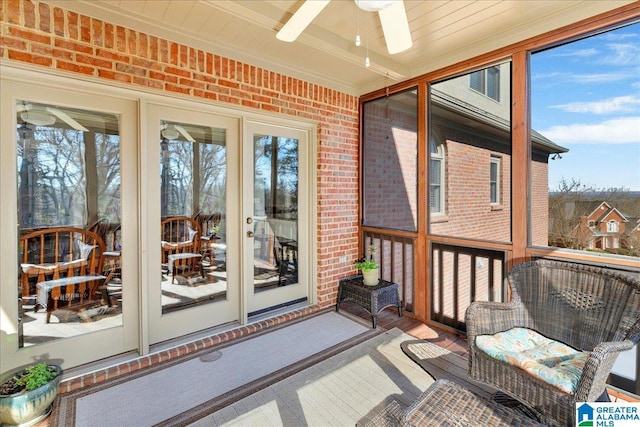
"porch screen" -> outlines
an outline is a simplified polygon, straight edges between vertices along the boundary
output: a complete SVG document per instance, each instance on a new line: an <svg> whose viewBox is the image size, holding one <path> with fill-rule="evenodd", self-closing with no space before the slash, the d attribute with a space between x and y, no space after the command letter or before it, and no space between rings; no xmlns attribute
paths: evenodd
<svg viewBox="0 0 640 427"><path fill-rule="evenodd" d="M417 101L417 88L409 90L365 103L363 109L363 225L367 226L409 231L417 231L417 132L418 128Z"/></svg>

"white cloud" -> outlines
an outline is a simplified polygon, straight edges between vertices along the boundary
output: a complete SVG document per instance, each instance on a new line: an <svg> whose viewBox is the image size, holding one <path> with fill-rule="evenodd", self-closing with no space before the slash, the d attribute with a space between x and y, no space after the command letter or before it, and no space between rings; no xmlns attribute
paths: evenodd
<svg viewBox="0 0 640 427"><path fill-rule="evenodd" d="M575 124L554 126L545 130L540 130L540 133L554 142L561 145L566 144L613 144L640 143L640 116L634 117L626 117L607 120L599 123L589 124Z"/></svg>
<svg viewBox="0 0 640 427"><path fill-rule="evenodd" d="M599 35L602 39L612 42L617 42L623 40L633 39L637 39L640 37L640 33L628 33L610 32Z"/></svg>
<svg viewBox="0 0 640 427"><path fill-rule="evenodd" d="M610 83L618 81L625 80L631 77L636 77L635 73L627 73L615 72L617 73L610 72L612 73L588 74L576 74L568 78L568 80L581 84L606 83Z"/></svg>
<svg viewBox="0 0 640 427"><path fill-rule="evenodd" d="M603 56L599 62L603 64L618 66L619 65L637 65L640 61L640 47L634 43L611 43L607 45L609 52Z"/></svg>
<svg viewBox="0 0 640 427"><path fill-rule="evenodd" d="M632 112L637 110L640 103L640 98L630 95L628 96L621 96L593 102L576 102L550 106L550 108L559 109L566 112L575 113L607 114L623 112Z"/></svg>
<svg viewBox="0 0 640 427"><path fill-rule="evenodd" d="M557 53L551 56L560 57L590 57L595 55L599 52L594 48L589 48L585 49L581 49L573 50L562 53Z"/></svg>

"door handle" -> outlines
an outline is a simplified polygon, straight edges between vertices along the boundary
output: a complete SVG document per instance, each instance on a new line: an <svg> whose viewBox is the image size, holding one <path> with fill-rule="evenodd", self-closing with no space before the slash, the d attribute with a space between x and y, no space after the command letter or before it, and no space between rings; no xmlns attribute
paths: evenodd
<svg viewBox="0 0 640 427"><path fill-rule="evenodd" d="M248 238L252 238L254 236L254 232L252 231L247 231L246 235L247 235Z"/></svg>
<svg viewBox="0 0 640 427"><path fill-rule="evenodd" d="M252 224L253 223L253 219L252 217L248 217L246 220L247 225L248 224Z"/></svg>

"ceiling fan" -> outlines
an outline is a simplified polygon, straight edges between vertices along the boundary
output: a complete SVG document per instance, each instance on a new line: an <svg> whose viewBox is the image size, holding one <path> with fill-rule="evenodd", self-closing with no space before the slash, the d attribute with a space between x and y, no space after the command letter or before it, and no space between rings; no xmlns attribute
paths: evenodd
<svg viewBox="0 0 640 427"><path fill-rule="evenodd" d="M402 0L354 0L357 6L361 9L370 12L378 12L386 42L389 54L399 53L408 49L412 46L412 40L405 8ZM280 40L290 42L294 41L305 29L311 22L327 5L332 0L306 0L301 6L285 24L275 36Z"/></svg>
<svg viewBox="0 0 640 427"><path fill-rule="evenodd" d="M197 142L185 128L179 125L163 123L161 131L161 136L168 140L173 140L178 139L181 134L187 141L192 142Z"/></svg>
<svg viewBox="0 0 640 427"><path fill-rule="evenodd" d="M90 131L67 114L61 110L52 107L34 106L31 104L25 103L18 106L18 111L23 122L37 126L49 126L54 124L59 119L71 127L79 131L88 132Z"/></svg>

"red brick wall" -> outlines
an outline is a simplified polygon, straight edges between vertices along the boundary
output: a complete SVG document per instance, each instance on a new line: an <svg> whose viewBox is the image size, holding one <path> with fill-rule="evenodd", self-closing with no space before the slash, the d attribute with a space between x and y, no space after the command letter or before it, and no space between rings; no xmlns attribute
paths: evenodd
<svg viewBox="0 0 640 427"><path fill-rule="evenodd" d="M446 182L445 198L446 220L439 220L437 216L432 217L431 232L434 234L483 240L507 242L511 241L511 192L510 188L511 172L511 156L472 145L447 139L446 144L445 176ZM492 153L501 158L501 203L498 209L492 209L490 203L489 184L490 162Z"/></svg>
<svg viewBox="0 0 640 427"><path fill-rule="evenodd" d="M37 1L25 0L0 0L0 58L10 62L25 63L45 69L56 70L72 77L87 76L104 80L106 85L114 81L136 88L143 88L236 106L318 122L317 186L318 190L318 255L318 300L321 305L329 305L335 302L338 279L354 272L353 263L338 263L339 256L347 255L347 259L356 259L358 255L358 101L357 97L205 51L82 15Z"/></svg>
<svg viewBox="0 0 640 427"><path fill-rule="evenodd" d="M535 212L536 214L531 215L532 241L532 245L548 246L549 217L548 174L548 164L540 161L531 161L531 212Z"/></svg>

